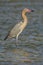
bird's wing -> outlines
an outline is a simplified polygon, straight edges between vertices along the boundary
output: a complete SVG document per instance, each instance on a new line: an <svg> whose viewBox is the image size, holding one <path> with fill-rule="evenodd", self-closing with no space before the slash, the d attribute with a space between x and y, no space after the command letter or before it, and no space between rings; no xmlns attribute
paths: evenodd
<svg viewBox="0 0 43 65"><path fill-rule="evenodd" d="M21 21L20 23L16 24L10 32L8 37L10 38L13 37L18 36L16 35L20 32L22 23Z"/></svg>

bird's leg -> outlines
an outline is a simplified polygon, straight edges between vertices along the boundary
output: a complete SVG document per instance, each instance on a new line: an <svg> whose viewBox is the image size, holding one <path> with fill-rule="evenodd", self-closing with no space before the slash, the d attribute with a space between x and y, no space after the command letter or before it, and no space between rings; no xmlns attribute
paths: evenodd
<svg viewBox="0 0 43 65"><path fill-rule="evenodd" d="M17 34L16 39L16 46L17 48L18 38L18 37L22 31L22 30Z"/></svg>
<svg viewBox="0 0 43 65"><path fill-rule="evenodd" d="M18 34L16 38L16 43L18 43Z"/></svg>
<svg viewBox="0 0 43 65"><path fill-rule="evenodd" d="M16 46L17 48L18 38L18 34L16 37Z"/></svg>

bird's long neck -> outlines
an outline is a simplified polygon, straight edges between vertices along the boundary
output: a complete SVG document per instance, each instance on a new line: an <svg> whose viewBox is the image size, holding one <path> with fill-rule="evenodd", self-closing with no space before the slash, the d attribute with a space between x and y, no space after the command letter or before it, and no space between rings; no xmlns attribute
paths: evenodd
<svg viewBox="0 0 43 65"><path fill-rule="evenodd" d="M24 21L23 22L27 24L27 19L28 21L26 14L25 16L26 11L25 13L23 10L22 15Z"/></svg>

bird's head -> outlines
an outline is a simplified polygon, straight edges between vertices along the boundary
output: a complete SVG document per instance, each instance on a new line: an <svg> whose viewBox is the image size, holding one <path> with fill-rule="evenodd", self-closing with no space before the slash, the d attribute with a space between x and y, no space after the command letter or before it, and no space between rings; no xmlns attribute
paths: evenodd
<svg viewBox="0 0 43 65"><path fill-rule="evenodd" d="M23 11L23 13L29 12L27 13L33 12L35 11L27 8L26 7Z"/></svg>

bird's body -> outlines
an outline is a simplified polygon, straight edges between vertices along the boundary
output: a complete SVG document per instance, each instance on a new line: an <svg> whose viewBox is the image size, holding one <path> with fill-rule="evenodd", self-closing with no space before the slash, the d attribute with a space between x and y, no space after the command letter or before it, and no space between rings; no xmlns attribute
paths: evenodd
<svg viewBox="0 0 43 65"><path fill-rule="evenodd" d="M20 23L16 24L10 32L10 34L8 36L9 38L16 37L19 32L21 29L21 27L19 27L23 24L22 23L21 21ZM17 29L18 28L20 29Z"/></svg>
<svg viewBox="0 0 43 65"><path fill-rule="evenodd" d="M28 22L27 16L25 14L26 12L30 12L32 11L26 8L22 11L23 23L22 21L14 26L10 32L8 34L4 40L6 40L8 38L16 37L16 40L18 40L18 37L22 31L23 31L26 26Z"/></svg>

